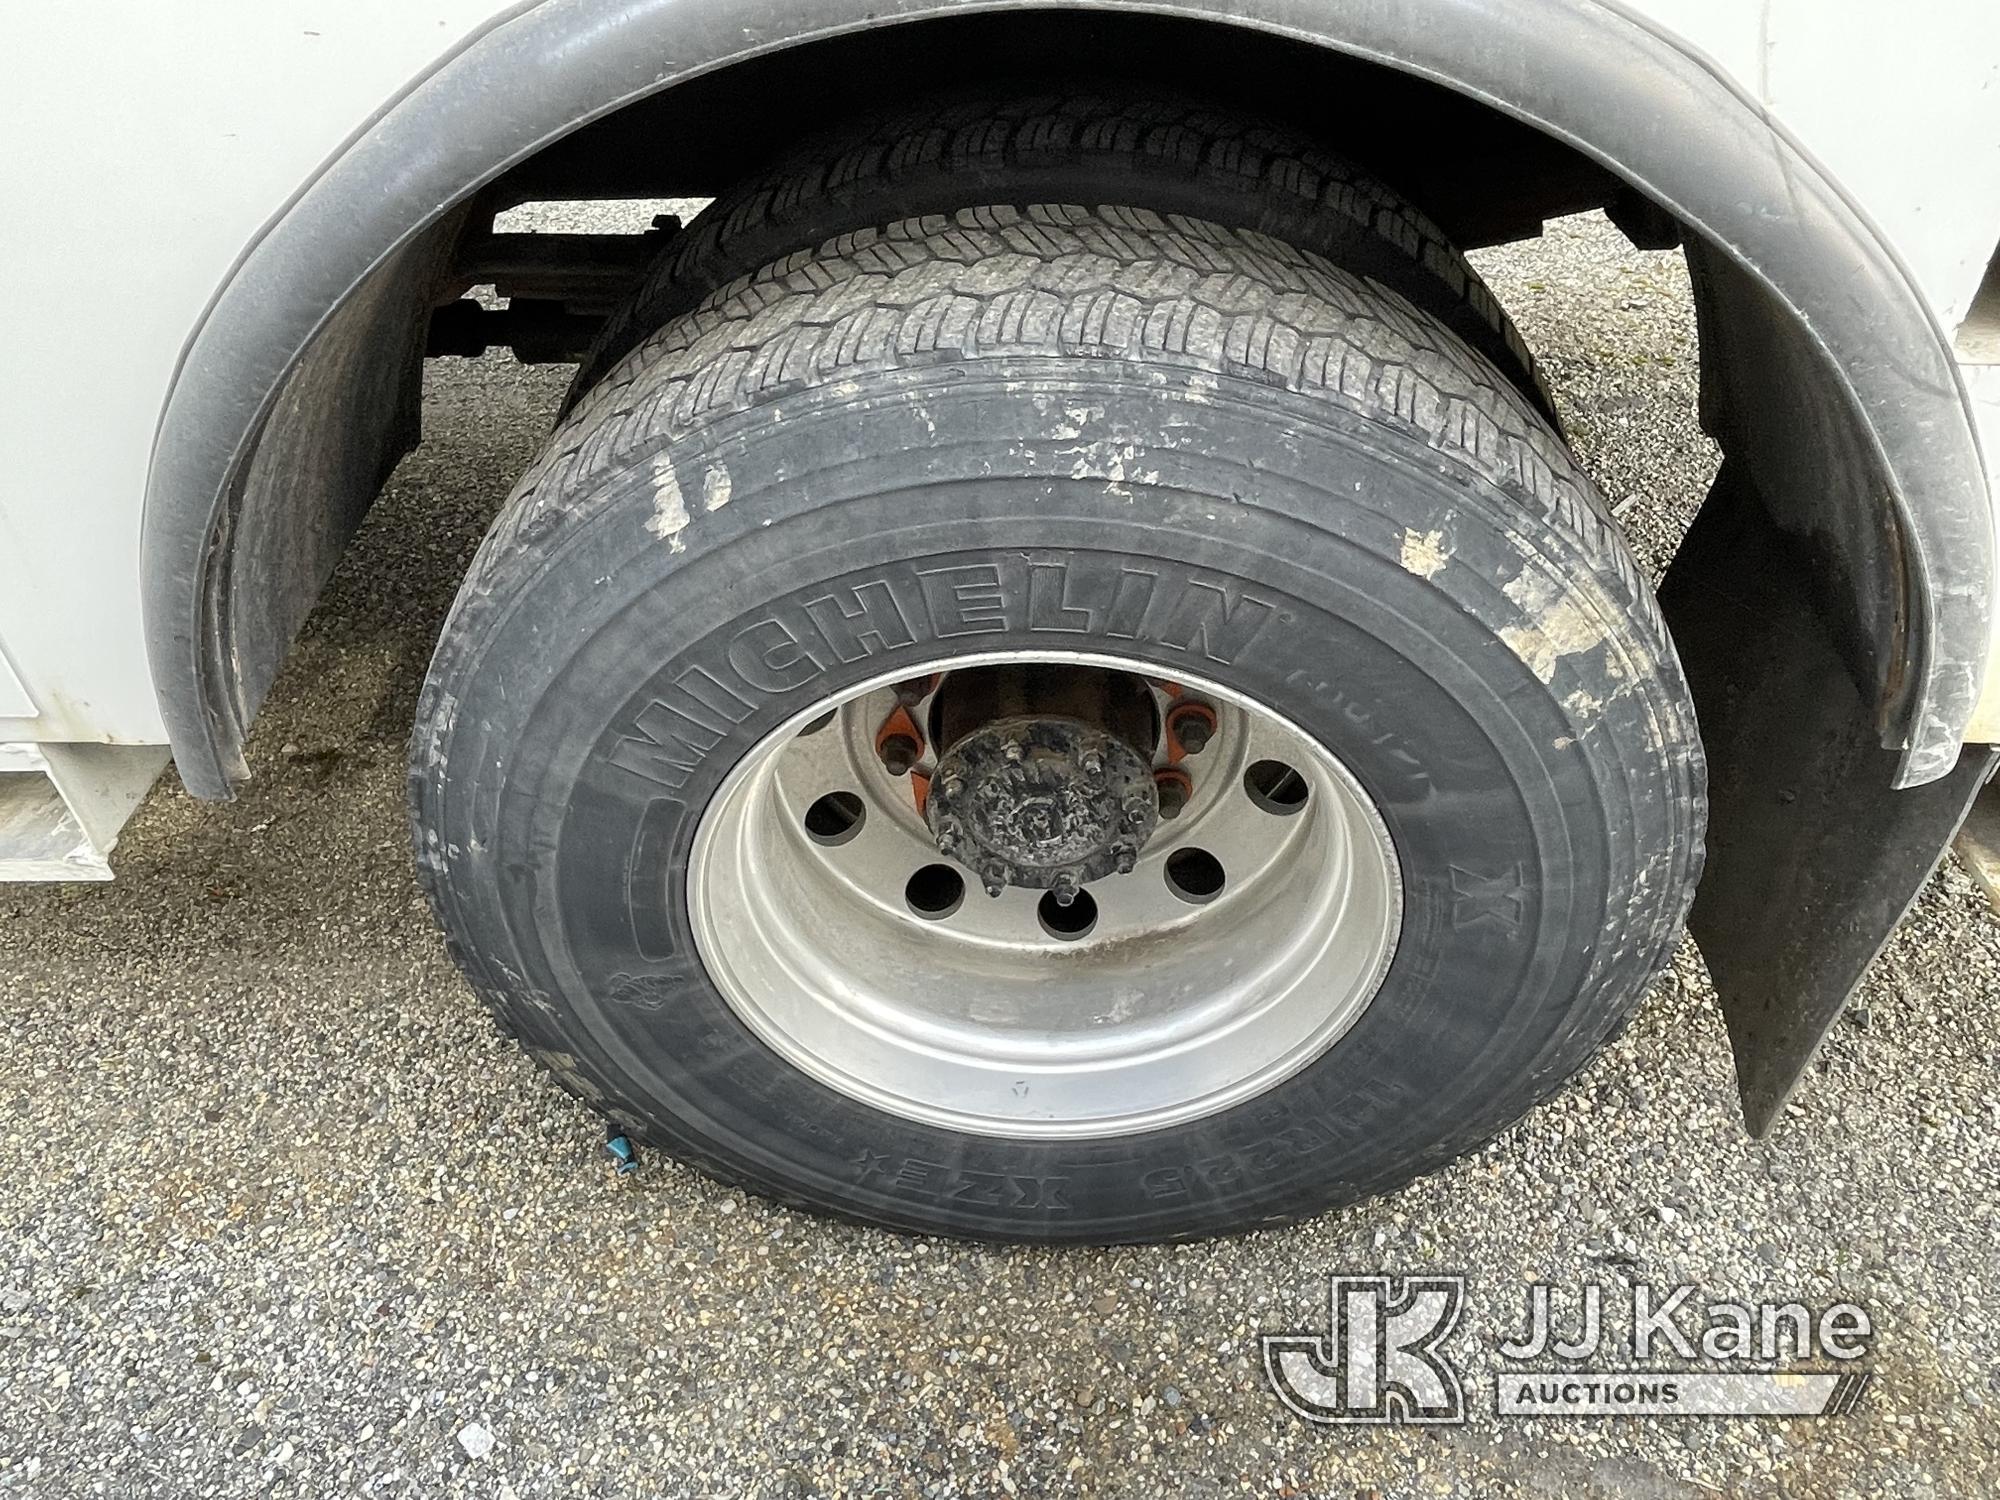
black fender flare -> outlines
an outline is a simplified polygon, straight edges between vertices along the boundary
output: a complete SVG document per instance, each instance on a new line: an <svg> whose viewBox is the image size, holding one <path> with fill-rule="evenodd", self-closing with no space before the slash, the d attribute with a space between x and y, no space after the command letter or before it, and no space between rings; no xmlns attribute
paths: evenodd
<svg viewBox="0 0 2000 1500"><path fill-rule="evenodd" d="M1993 553L1988 495L1976 439L1948 341L1894 250L1808 154L1719 70L1676 39L1600 0L1094 0L1094 7L1232 23L1318 44L1443 84L1532 125L1600 162L1676 217L1769 301L1823 379L1879 483L1865 487L1888 512L1894 603L1865 609L1903 634L1876 710L1883 743L1896 753L1895 785L1928 782L1951 769L1985 669ZM246 629L289 634L299 619L223 585L251 462L286 381L321 331L397 256L421 261L427 235L484 183L577 127L636 99L753 55L865 27L1005 7L1001 0L536 0L497 16L385 105L282 208L231 270L186 347L157 431L142 519L142 592L150 665L182 782L197 797L226 797L243 772L242 741L286 641L241 650Z"/></svg>

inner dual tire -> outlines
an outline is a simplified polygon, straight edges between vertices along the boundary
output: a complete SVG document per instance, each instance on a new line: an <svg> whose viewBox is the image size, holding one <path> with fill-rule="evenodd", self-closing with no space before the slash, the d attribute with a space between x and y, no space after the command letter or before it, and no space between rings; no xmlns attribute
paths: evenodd
<svg viewBox="0 0 2000 1500"><path fill-rule="evenodd" d="M1661 621L1594 492L1520 386L1409 297L1258 229L1143 206L989 201L833 234L714 292L628 353L565 421L488 536L440 641L413 742L413 814L424 882L468 978L529 1050L637 1137L725 1179L793 1203L906 1230L1032 1241L1164 1239L1278 1223L1385 1190L1486 1140L1562 1083L1624 1018L1678 936L1700 860L1703 780L1693 714ZM995 898L925 816L916 782L940 771L932 704L959 674L996 665L1114 674L1157 705L1134 751L1192 790L1173 817L1155 816L1134 864L1081 886L1103 930L1049 927L1047 890L1005 883ZM1183 699L1211 711L1215 733L1192 753L1164 727ZM916 762L881 752L899 711L922 743Z"/></svg>

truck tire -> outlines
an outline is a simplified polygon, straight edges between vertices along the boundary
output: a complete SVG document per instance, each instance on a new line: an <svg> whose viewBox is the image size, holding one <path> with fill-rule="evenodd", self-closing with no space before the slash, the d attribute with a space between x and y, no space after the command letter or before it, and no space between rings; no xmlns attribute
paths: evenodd
<svg viewBox="0 0 2000 1500"><path fill-rule="evenodd" d="M466 977L533 1056L635 1136L719 1178L794 1204L908 1231L1019 1241L1154 1241L1276 1224L1383 1191L1487 1141L1573 1074L1629 1012L1681 932L1703 848L1703 769L1693 712L1663 622L1592 486L1516 386L1438 320L1378 283L1265 234L1136 207L977 206L842 235L723 289L649 339L562 424L487 536L437 647L412 743L413 828L423 880Z"/></svg>
<svg viewBox="0 0 2000 1500"><path fill-rule="evenodd" d="M1124 92L1100 82L1028 96L975 93L940 97L812 138L788 157L728 189L663 250L636 290L608 320L579 365L567 398L567 410L648 335L689 311L721 285L785 255L839 235L911 217L952 212L965 205L1144 202L1156 212L1185 214L1282 239L1382 283L1443 322L1493 363L1554 423L1554 407L1529 350L1494 296L1434 223L1393 191L1290 127L1217 109L1205 103Z"/></svg>

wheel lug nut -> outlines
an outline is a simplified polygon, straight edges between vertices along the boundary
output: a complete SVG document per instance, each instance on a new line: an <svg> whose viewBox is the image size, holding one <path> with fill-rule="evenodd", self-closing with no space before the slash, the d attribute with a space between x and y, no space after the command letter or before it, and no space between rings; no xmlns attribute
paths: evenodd
<svg viewBox="0 0 2000 1500"><path fill-rule="evenodd" d="M1005 888L1005 868L997 863L989 863L983 867L980 873L984 890L989 897L997 898Z"/></svg>
<svg viewBox="0 0 2000 1500"><path fill-rule="evenodd" d="M1168 717L1169 732L1186 754L1199 754L1212 739L1216 728L1214 711L1204 704L1184 703L1173 710Z"/></svg>
<svg viewBox="0 0 2000 1500"><path fill-rule="evenodd" d="M1136 867L1137 847L1130 840L1120 839L1113 844L1112 849L1116 869L1120 874L1129 873Z"/></svg>
<svg viewBox="0 0 2000 1500"><path fill-rule="evenodd" d="M1171 770L1163 770L1155 774L1160 816L1164 819L1177 818L1185 808L1191 796L1192 786L1185 773Z"/></svg>
<svg viewBox="0 0 2000 1500"><path fill-rule="evenodd" d="M908 734L896 733L884 737L878 748L882 762L892 776L905 776L915 765L921 754L921 748L915 739Z"/></svg>

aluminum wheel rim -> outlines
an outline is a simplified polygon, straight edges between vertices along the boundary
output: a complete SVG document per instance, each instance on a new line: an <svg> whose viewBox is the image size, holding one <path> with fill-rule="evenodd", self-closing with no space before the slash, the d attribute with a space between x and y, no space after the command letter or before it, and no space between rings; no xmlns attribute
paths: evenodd
<svg viewBox="0 0 2000 1500"><path fill-rule="evenodd" d="M1012 888L988 898L974 875L940 856L917 808L910 777L891 774L873 748L899 683L974 665L1023 660L1111 668L1155 679L1158 666L1111 656L1038 652L959 657L877 679L802 712L760 742L728 775L697 827L687 881L693 936L705 968L736 1015L775 1052L818 1082L904 1119L983 1135L1059 1139L1128 1134L1201 1118L1263 1093L1325 1053L1366 1011L1393 957L1402 915L1400 868L1384 821L1349 770L1291 722L1218 683L1177 675L1175 683L1216 708L1219 731L1202 751L1179 762L1195 780L1186 810L1158 827L1133 870L1089 885L1096 921L1080 938L1044 926L1041 893ZM939 892L911 881L935 866L957 871L964 891L948 912L924 911ZM858 822L826 814L836 793L859 802ZM1214 874L1184 851L1203 851L1222 869L1221 890L1203 895ZM1300 773L1271 794L1268 761Z"/></svg>

